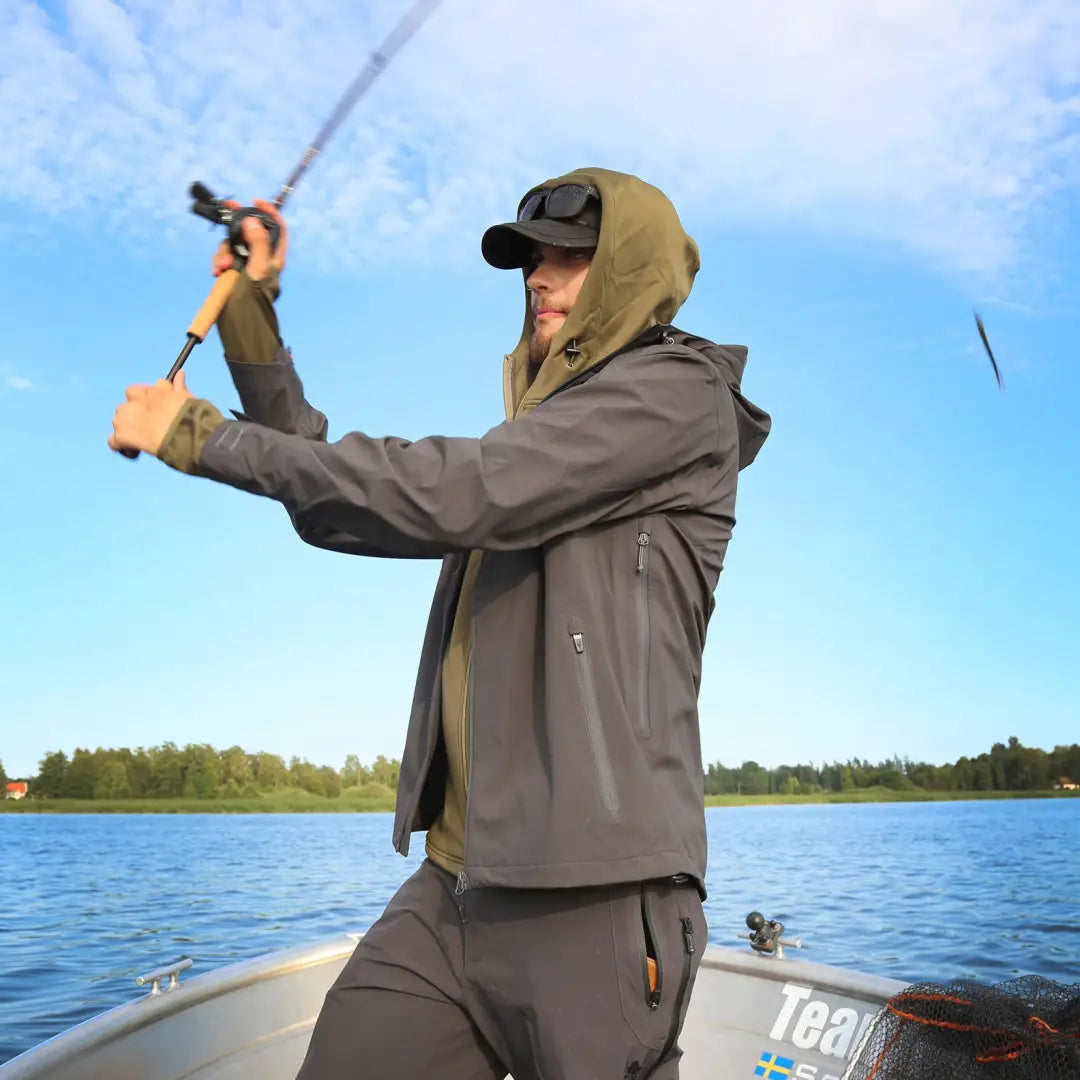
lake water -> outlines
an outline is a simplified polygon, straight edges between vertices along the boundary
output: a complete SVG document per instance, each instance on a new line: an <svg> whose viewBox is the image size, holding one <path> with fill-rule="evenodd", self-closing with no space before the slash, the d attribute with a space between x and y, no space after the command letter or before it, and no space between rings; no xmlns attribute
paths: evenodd
<svg viewBox="0 0 1080 1080"><path fill-rule="evenodd" d="M79 1021L146 993L133 982L137 974L188 955L196 962L185 978L236 960L321 937L367 928L422 857L422 836L407 861L392 852L390 814L266 815L66 815L0 814L0 1062ZM901 979L976 977L989 981L1032 972L1067 982L1080 982L1080 799L1017 801L717 808L707 811L710 842L707 913L711 942L746 947L735 938L752 908L781 920L808 945L798 956Z"/></svg>

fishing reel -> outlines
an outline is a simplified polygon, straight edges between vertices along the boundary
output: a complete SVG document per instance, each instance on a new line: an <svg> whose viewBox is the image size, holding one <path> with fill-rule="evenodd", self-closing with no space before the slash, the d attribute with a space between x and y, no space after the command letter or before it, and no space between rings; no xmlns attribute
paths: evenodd
<svg viewBox="0 0 1080 1080"><path fill-rule="evenodd" d="M191 184L189 192L192 199L191 212L227 229L227 240L234 255L236 269L243 269L251 253L243 239L242 222L248 218L255 217L268 229L271 251L275 250L280 239L281 229L277 221L267 213L251 206L235 208L225 205L224 201L216 196L201 182L197 181Z"/></svg>
<svg viewBox="0 0 1080 1080"><path fill-rule="evenodd" d="M225 306L251 254L244 240L241 226L250 217L257 217L267 230L271 251L275 251L281 238L281 226L267 213L253 206L229 207L202 183L197 181L190 185L191 212L227 230L227 241L234 257L233 267L218 275L210 292L187 329L185 343L165 378L172 382L196 346L203 341ZM273 201L273 205L280 210L333 132L355 103L367 90L372 82L386 67L389 60L413 34L441 0L415 0L412 5L355 79L329 119L319 131ZM122 447L118 452L129 460L138 457L138 451Z"/></svg>

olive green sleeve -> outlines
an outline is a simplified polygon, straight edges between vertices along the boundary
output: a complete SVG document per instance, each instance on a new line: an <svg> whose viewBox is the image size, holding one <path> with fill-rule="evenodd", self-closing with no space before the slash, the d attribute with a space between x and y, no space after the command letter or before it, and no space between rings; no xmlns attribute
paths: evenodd
<svg viewBox="0 0 1080 1080"><path fill-rule="evenodd" d="M227 361L231 364L273 364L282 347L274 302L280 294L279 272L273 268L268 277L255 281L242 271L232 293L216 323ZM220 411L207 400L193 399L185 403L162 443L157 456L168 465L183 472L194 472L202 448L211 432L224 418Z"/></svg>
<svg viewBox="0 0 1080 1080"><path fill-rule="evenodd" d="M246 272L241 272L237 283L216 324L226 358L230 363L261 364L273 363L282 345L274 303L280 294L279 272L273 268L267 277L256 281L250 278Z"/></svg>
<svg viewBox="0 0 1080 1080"><path fill-rule="evenodd" d="M196 473L199 456L210 435L226 418L211 402L204 399L192 398L185 402L164 438L156 456L172 468L188 474Z"/></svg>

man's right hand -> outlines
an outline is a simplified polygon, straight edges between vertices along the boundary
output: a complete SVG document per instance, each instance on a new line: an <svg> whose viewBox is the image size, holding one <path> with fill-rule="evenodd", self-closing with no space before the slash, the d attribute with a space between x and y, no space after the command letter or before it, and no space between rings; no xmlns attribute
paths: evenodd
<svg viewBox="0 0 1080 1080"><path fill-rule="evenodd" d="M246 217L241 224L241 231L244 242L250 253L245 269L249 277L257 281L267 276L272 268L278 269L279 275L283 271L286 260L288 237L286 224L277 207L265 200L257 199L250 204L272 217L279 224L280 234L276 249L271 254L268 231L261 221L254 217ZM234 255L226 240L220 246L212 259L212 273L215 278L234 266ZM240 208L241 203L231 200L225 200L224 205L234 209Z"/></svg>

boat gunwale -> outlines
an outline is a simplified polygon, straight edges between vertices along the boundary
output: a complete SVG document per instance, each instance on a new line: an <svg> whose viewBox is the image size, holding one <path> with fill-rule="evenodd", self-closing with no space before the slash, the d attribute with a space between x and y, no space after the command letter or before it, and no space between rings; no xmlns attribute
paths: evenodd
<svg viewBox="0 0 1080 1080"><path fill-rule="evenodd" d="M134 1033L166 1017L173 1016L231 992L347 957L362 935L346 933L241 959L201 973L157 993L148 992L132 1000L123 1002L67 1028L0 1064L0 1078L16 1080L23 1066L32 1066L35 1073L46 1064L68 1061L73 1054L90 1051L118 1038Z"/></svg>

